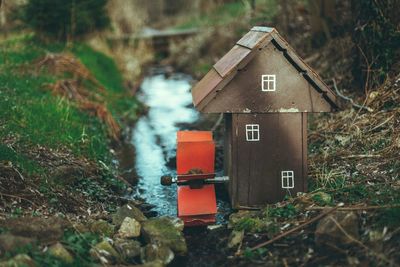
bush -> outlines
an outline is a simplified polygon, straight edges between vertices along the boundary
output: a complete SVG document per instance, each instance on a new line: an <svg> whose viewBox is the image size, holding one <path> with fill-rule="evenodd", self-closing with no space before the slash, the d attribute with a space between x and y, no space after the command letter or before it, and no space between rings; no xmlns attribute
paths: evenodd
<svg viewBox="0 0 400 267"><path fill-rule="evenodd" d="M26 24L33 28L37 33L51 37L61 41L69 40L77 37L81 37L86 34L106 28L109 24L109 19L105 9L108 0L30 0L24 8L23 19Z"/></svg>

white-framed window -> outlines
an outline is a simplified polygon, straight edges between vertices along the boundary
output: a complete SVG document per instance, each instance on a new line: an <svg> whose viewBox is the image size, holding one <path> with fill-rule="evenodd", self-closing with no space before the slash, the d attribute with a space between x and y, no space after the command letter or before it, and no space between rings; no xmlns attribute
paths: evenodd
<svg viewBox="0 0 400 267"><path fill-rule="evenodd" d="M269 74L265 75L262 75L261 77L262 91L275 91L276 89L276 75L274 74Z"/></svg>
<svg viewBox="0 0 400 267"><path fill-rule="evenodd" d="M246 124L246 141L258 141L260 140L259 125L260 124Z"/></svg>
<svg viewBox="0 0 400 267"><path fill-rule="evenodd" d="M294 188L294 172L292 171L281 171L281 184L283 189L289 189Z"/></svg>

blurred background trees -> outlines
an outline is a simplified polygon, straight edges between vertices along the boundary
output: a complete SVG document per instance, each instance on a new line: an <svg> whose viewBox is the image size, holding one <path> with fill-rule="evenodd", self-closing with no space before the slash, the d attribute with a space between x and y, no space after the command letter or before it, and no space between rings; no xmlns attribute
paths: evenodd
<svg viewBox="0 0 400 267"><path fill-rule="evenodd" d="M180 41L171 47L169 63L200 76L244 33L254 25L274 26L307 61L326 77L334 77L342 87L363 92L376 85L380 84L391 74L400 68L400 31L399 0L305 0L301 1L279 0L150 0L1 0L0 21L2 32L6 32L17 25L19 29L26 27L32 28L39 36L63 41L81 38L88 35L93 36L107 28L103 36L122 39L128 36L137 34L147 28L166 29L180 29L197 28L201 31L198 36L188 41ZM118 50L121 55L113 55L123 60L130 58L130 63L123 64L136 68L139 63L132 64L145 56L144 52L131 52L141 45L134 43L121 43L126 49L107 48L108 42L96 45L112 52ZM146 58L158 58L153 55Z"/></svg>
<svg viewBox="0 0 400 267"><path fill-rule="evenodd" d="M86 34L98 31L107 27L110 23L106 9L107 0L29 0L24 9L22 17L26 24L34 29L38 34L64 41L84 36Z"/></svg>

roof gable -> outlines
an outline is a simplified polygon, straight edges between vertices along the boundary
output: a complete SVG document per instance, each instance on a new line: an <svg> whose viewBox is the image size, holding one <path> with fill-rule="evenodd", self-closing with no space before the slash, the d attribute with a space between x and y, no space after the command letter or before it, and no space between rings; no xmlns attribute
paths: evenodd
<svg viewBox="0 0 400 267"><path fill-rule="evenodd" d="M311 86L315 90L316 90L331 107L332 110L337 108L335 95L321 79L316 72L311 69L294 51L289 45L279 34L274 28L264 27L253 27L250 32L243 36L229 52L218 61L202 80L199 81L192 90L193 102L196 108L201 111L204 111L206 106L214 99L218 93L222 91L237 74L242 69L246 67L249 62L253 60L257 50L262 49L272 43L282 54L286 59ZM312 112L322 112L327 110L315 110ZM207 109L207 112L214 112L213 110Z"/></svg>

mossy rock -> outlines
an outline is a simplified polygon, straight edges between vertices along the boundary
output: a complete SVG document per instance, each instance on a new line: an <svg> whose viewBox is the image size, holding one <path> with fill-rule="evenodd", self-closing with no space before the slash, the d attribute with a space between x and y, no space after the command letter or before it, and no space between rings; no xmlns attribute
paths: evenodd
<svg viewBox="0 0 400 267"><path fill-rule="evenodd" d="M51 246L48 251L49 251L49 254L53 255L53 256L58 258L67 263L71 263L74 261L73 257L70 253L61 243L57 242L57 243Z"/></svg>
<svg viewBox="0 0 400 267"><path fill-rule="evenodd" d="M168 217L160 217L158 218L153 218L146 221L142 224L142 233L143 237L147 243L154 244L163 244L169 247L172 251L178 255L185 255L187 252L187 247L185 239L181 231L177 229Z"/></svg>
<svg viewBox="0 0 400 267"><path fill-rule="evenodd" d="M107 221L100 219L101 220L93 221L89 224L89 228L91 232L108 237L112 237L114 235L115 231L115 227L107 222Z"/></svg>
<svg viewBox="0 0 400 267"><path fill-rule="evenodd" d="M146 263L147 262L161 261L162 263L166 265L170 263L174 258L174 254L172 250L168 247L164 245L148 244L142 249L141 256L142 262Z"/></svg>
<svg viewBox="0 0 400 267"><path fill-rule="evenodd" d="M18 249L35 243L35 239L30 238L26 237L17 236L10 234L1 234L0 237L0 255L2 255L7 252L12 252Z"/></svg>
<svg viewBox="0 0 400 267"><path fill-rule="evenodd" d="M135 240L120 239L116 239L114 245L115 248L122 257L124 261L129 262L133 262L136 257L140 255L141 251L141 243Z"/></svg>
<svg viewBox="0 0 400 267"><path fill-rule="evenodd" d="M94 246L90 251L90 255L95 259L98 259L101 263L106 264L112 264L116 263L121 262L121 257L120 255L109 242L110 241L104 240Z"/></svg>
<svg viewBox="0 0 400 267"><path fill-rule="evenodd" d="M32 258L26 254L19 254L7 261L0 262L0 267L34 267L36 266Z"/></svg>
<svg viewBox="0 0 400 267"><path fill-rule="evenodd" d="M143 222L147 220L147 219L143 213L136 207L131 204L127 204L123 206L117 209L117 210L112 216L112 221L114 225L119 226L120 226L126 217L133 218L137 221L139 222Z"/></svg>

